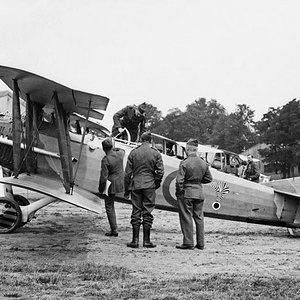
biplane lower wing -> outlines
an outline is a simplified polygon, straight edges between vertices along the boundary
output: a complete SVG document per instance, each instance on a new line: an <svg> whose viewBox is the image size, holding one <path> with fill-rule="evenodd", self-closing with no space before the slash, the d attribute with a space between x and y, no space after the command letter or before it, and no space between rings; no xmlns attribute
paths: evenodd
<svg viewBox="0 0 300 300"><path fill-rule="evenodd" d="M102 213L100 198L92 193L77 187L75 187L72 195L66 193L64 188L60 180L53 179L43 177L39 175L27 175L21 174L18 178L10 177L0 178L0 183L7 184L37 192L69 203L96 213Z"/></svg>

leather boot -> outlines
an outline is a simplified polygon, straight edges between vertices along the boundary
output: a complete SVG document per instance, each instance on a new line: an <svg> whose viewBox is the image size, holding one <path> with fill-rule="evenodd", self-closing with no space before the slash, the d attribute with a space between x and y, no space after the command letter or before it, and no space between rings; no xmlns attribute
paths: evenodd
<svg viewBox="0 0 300 300"><path fill-rule="evenodd" d="M143 230L143 247L149 248L153 248L157 246L151 242L150 239L150 232L151 228L147 226L145 227L144 225Z"/></svg>
<svg viewBox="0 0 300 300"><path fill-rule="evenodd" d="M138 226L133 226L132 229L133 237L131 242L129 243L127 243L127 247L136 248L140 247L139 246L139 235L140 227Z"/></svg>

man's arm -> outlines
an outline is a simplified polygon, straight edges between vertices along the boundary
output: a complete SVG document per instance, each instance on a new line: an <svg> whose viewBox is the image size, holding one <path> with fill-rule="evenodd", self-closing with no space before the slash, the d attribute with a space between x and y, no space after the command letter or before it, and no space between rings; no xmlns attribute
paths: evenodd
<svg viewBox="0 0 300 300"><path fill-rule="evenodd" d="M145 131L146 133L146 126L145 128L146 121L146 117L145 115L140 123L140 137Z"/></svg>
<svg viewBox="0 0 300 300"><path fill-rule="evenodd" d="M202 179L201 182L202 183L204 184L209 183L212 181L212 176L208 166L207 165L206 170Z"/></svg>
<svg viewBox="0 0 300 300"><path fill-rule="evenodd" d="M161 183L164 173L164 167L161 154L158 151L157 156L156 166L155 179L155 188L158 189L160 187ZM155 151L157 151L156 149Z"/></svg>
<svg viewBox="0 0 300 300"><path fill-rule="evenodd" d="M113 120L114 124L113 127L117 129L117 128L121 128L122 127L121 122L121 118L125 116L126 112L127 112L128 106L125 107L117 112L113 115Z"/></svg>
<svg viewBox="0 0 300 300"><path fill-rule="evenodd" d="M184 194L184 184L185 172L185 168L183 162L184 161L181 161L177 173L175 186L176 190L176 195L177 197L183 194Z"/></svg>
<svg viewBox="0 0 300 300"><path fill-rule="evenodd" d="M125 169L124 178L124 183L125 193L127 193L131 190L132 186L132 182L133 164L131 152L128 157Z"/></svg>
<svg viewBox="0 0 300 300"><path fill-rule="evenodd" d="M108 162L105 156L102 160L101 165L101 172L99 181L99 185L98 190L101 195L104 191L106 186L106 182L109 174L108 167Z"/></svg>

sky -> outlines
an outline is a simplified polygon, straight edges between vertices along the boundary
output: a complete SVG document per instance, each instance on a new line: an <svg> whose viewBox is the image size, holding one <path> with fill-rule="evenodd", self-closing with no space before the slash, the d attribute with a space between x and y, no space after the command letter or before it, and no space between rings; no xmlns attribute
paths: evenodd
<svg viewBox="0 0 300 300"><path fill-rule="evenodd" d="M29 71L75 89L108 97L110 101L103 122L109 129L112 125L112 117L115 112L127 105L145 102L153 104L165 116L170 108L178 108L184 111L187 105L202 96L208 100L215 99L226 108L228 113L234 112L237 104L247 104L255 113L255 120L260 120L269 107L279 107L300 96L300 37L299 15L300 1L294 0L118 0L0 0L1 13L0 22L0 65L8 66ZM0 84L0 90L6 89L6 85Z"/></svg>

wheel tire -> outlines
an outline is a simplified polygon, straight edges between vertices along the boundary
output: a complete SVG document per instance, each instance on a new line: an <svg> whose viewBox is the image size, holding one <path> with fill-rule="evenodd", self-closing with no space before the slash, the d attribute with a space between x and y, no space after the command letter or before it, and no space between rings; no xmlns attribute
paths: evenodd
<svg viewBox="0 0 300 300"><path fill-rule="evenodd" d="M20 205L18 206L26 206L30 204L30 202L23 196L18 194L14 194L13 196L15 201Z"/></svg>
<svg viewBox="0 0 300 300"><path fill-rule="evenodd" d="M14 200L3 197L1 197L0 200L0 234L9 233L11 233L17 229L20 225L22 218L22 213L19 204Z"/></svg>
<svg viewBox="0 0 300 300"><path fill-rule="evenodd" d="M15 201L20 205L18 206L26 206L30 204L30 202L23 196L18 194L14 194L13 196ZM23 222L21 221L19 225L19 227L25 226L24 225L28 222Z"/></svg>

